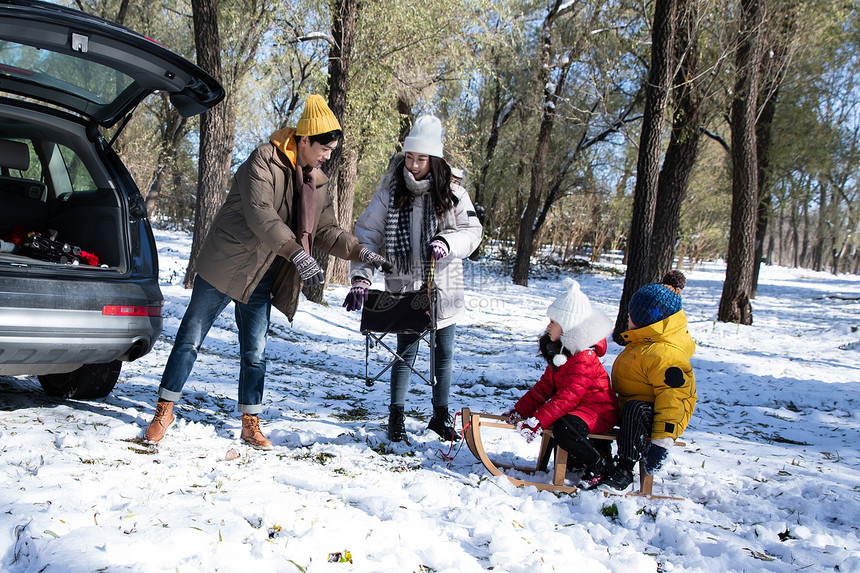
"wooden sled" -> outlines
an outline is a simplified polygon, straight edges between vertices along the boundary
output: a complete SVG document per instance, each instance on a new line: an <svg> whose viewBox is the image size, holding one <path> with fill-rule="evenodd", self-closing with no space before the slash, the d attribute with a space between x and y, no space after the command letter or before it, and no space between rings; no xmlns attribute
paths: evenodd
<svg viewBox="0 0 860 573"><path fill-rule="evenodd" d="M508 423L505 416L473 412L468 408L462 408L463 435L467 445L472 453L492 475L505 477L517 487L532 486L541 491L549 491L563 493L576 493L579 488L565 484L568 452L556 444L552 449L552 428L543 429L538 459L534 466L520 466L495 462L488 455L484 449L481 434L481 427L488 427L515 430L516 426ZM654 499L683 499L675 497L652 495L653 477L644 470L644 462L639 462L639 490L625 495L642 496ZM509 476L502 470L507 469L531 474L548 471L550 456L555 460L550 475L551 483L524 480ZM617 440L617 431L605 434L589 434L590 438L610 440ZM686 445L681 442L676 442L676 445Z"/></svg>

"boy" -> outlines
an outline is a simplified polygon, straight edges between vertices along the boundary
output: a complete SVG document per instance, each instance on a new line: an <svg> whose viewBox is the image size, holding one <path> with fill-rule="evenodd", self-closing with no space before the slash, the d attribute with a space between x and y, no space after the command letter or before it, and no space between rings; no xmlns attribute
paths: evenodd
<svg viewBox="0 0 860 573"><path fill-rule="evenodd" d="M612 386L617 393L621 414L618 454L611 467L598 482L600 489L618 493L625 493L633 482L632 470L637 462L644 457L646 471L651 474L662 468L668 456L668 449L686 428L694 409L697 398L694 375L690 362L696 346L687 329L687 320L682 308L680 292L687 280L680 271L670 271L661 282L645 285L634 294L628 306L629 328L622 336L628 343L613 364L611 375Z"/></svg>

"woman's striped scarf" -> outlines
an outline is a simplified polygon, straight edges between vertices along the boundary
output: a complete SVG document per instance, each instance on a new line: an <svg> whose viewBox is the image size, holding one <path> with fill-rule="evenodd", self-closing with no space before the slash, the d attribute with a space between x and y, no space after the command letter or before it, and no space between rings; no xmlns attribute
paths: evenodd
<svg viewBox="0 0 860 573"><path fill-rule="evenodd" d="M390 193L385 232L386 256L397 268L399 272L407 274L412 272L412 247L411 242L413 205L400 209L395 206L395 199L397 187L397 178L393 173L390 182ZM429 192L431 176L417 182L404 165L403 170L407 191L413 198L424 194L421 233L420 258L424 264L429 260L429 244L437 232L438 222L435 210L435 201ZM428 265L422 264L422 278L426 279Z"/></svg>

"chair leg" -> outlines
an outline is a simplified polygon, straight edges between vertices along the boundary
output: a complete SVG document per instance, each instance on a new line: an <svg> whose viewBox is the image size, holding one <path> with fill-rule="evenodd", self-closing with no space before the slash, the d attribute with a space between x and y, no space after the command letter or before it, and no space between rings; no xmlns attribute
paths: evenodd
<svg viewBox="0 0 860 573"><path fill-rule="evenodd" d="M551 433L545 430L542 435L541 444L535 471L547 471L549 460L552 454L555 443Z"/></svg>
<svg viewBox="0 0 860 573"><path fill-rule="evenodd" d="M436 333L435 328L430 330L429 337L430 338L429 343L430 350L429 355L429 365L430 371L428 383L431 386L435 386L436 382L435 373L435 355L436 337Z"/></svg>
<svg viewBox="0 0 860 573"><path fill-rule="evenodd" d="M554 464L552 481L554 485L564 485L564 483L567 467L568 452L560 446L556 444L554 450Z"/></svg>
<svg viewBox="0 0 860 573"><path fill-rule="evenodd" d="M370 378L369 369L369 359L370 341L370 337L367 335L365 335L365 383L367 387L372 387L374 383Z"/></svg>
<svg viewBox="0 0 860 573"><path fill-rule="evenodd" d="M647 473L645 469L644 461L639 461L640 493L647 495L651 495L653 487L653 476Z"/></svg>

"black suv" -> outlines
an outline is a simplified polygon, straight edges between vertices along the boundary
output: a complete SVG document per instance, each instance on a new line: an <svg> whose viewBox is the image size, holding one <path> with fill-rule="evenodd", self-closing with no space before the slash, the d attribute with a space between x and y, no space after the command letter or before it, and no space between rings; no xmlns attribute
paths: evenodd
<svg viewBox="0 0 860 573"><path fill-rule="evenodd" d="M108 395L116 384L122 361L133 361L150 351L162 328L161 308L164 301L158 283L157 251L141 194L101 131L124 121L145 97L156 90L169 93L174 107L186 117L201 113L224 99L222 86L197 66L151 40L118 25L84 13L48 3L26 0L0 0L0 303L0 375L36 375L47 394L77 398L96 398Z"/></svg>

